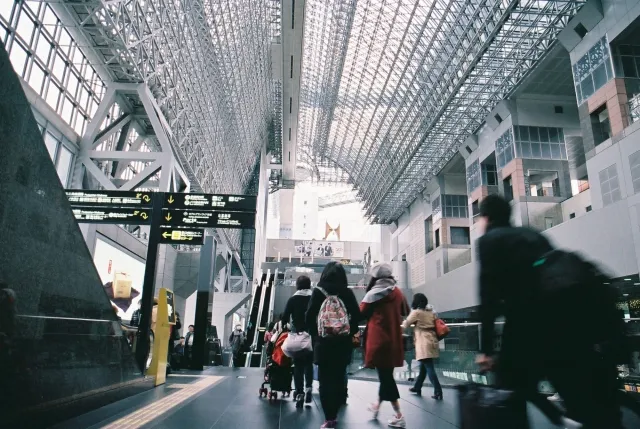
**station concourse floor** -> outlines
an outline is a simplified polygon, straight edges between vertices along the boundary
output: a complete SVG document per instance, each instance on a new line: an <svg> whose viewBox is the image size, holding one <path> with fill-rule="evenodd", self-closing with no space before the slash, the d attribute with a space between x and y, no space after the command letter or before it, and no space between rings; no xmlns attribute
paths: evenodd
<svg viewBox="0 0 640 429"><path fill-rule="evenodd" d="M217 367L201 372L179 372L169 377L165 385L112 404L52 427L58 429L244 429L255 427L273 429L318 429L324 420L317 393L317 381L314 387L314 403L302 409L297 409L291 399L272 401L258 397L258 391L263 379L263 369L234 369ZM457 429L456 390L445 389L443 402L436 402L430 398L429 389L425 389L423 397L412 396L408 391L409 385L400 384L401 406L406 418L408 428L435 429ZM388 427L386 423L392 412L390 404L384 404L379 421L371 421L367 405L375 399L378 386L374 381L349 380L349 403L340 413L338 427L351 429ZM551 429L555 427L546 421L535 409L530 412L533 429Z"/></svg>

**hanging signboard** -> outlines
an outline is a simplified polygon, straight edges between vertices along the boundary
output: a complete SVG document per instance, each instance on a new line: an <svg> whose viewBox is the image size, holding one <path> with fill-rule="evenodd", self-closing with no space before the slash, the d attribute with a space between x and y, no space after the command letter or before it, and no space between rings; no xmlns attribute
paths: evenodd
<svg viewBox="0 0 640 429"><path fill-rule="evenodd" d="M86 223L103 223L122 224L145 225L151 223L151 210L131 208L105 208L72 208L76 221Z"/></svg>
<svg viewBox="0 0 640 429"><path fill-rule="evenodd" d="M164 228L160 230L160 244L179 244L202 245L204 241L205 234L203 229L190 229L168 228Z"/></svg>
<svg viewBox="0 0 640 429"><path fill-rule="evenodd" d="M150 192L109 191L67 190L66 194L69 201L72 206L90 206L113 207L150 207L153 202L153 198L154 194Z"/></svg>
<svg viewBox="0 0 640 429"><path fill-rule="evenodd" d="M224 195L212 194L195 194L173 193L166 193L164 200L163 207L168 209L195 210L211 210L234 211L256 213L257 196Z"/></svg>
<svg viewBox="0 0 640 429"><path fill-rule="evenodd" d="M255 228L255 213L249 213L238 212L191 210L164 210L162 214L162 219L163 225L168 225L182 227L217 228L230 228L251 229Z"/></svg>

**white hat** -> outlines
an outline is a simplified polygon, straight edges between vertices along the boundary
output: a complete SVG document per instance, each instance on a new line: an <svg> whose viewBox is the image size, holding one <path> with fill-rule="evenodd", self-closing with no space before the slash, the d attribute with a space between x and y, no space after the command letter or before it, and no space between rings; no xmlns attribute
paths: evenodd
<svg viewBox="0 0 640 429"><path fill-rule="evenodd" d="M392 277L392 268L390 264L386 263L378 263L371 268L371 272L370 273L372 277L377 278L388 278Z"/></svg>

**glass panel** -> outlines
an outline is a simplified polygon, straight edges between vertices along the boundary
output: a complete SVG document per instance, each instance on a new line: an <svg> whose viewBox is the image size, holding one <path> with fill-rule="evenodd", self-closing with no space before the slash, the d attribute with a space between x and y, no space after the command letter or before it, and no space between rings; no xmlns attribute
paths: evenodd
<svg viewBox="0 0 640 429"><path fill-rule="evenodd" d="M32 67L31 73L29 79L29 83L32 88L39 94L41 94L45 75L43 70L36 64L34 63Z"/></svg>
<svg viewBox="0 0 640 429"><path fill-rule="evenodd" d="M53 75L57 78L59 82L63 82L64 73L65 69L65 60L58 54L55 55L55 60L53 65L52 70Z"/></svg>
<svg viewBox="0 0 640 429"><path fill-rule="evenodd" d="M538 129L541 143L542 142L549 142L549 133L547 128L545 127L538 127Z"/></svg>
<svg viewBox="0 0 640 429"><path fill-rule="evenodd" d="M624 77L637 77L637 75L635 63L635 58L631 57L624 56L620 58L622 64L623 74Z"/></svg>
<svg viewBox="0 0 640 429"><path fill-rule="evenodd" d="M51 45L49 41L44 34L40 31L39 35L36 48L36 56L42 60L43 64L48 64L49 56L51 49Z"/></svg>
<svg viewBox="0 0 640 429"><path fill-rule="evenodd" d="M69 124L71 123L73 111L73 107L74 107L72 102L69 98L65 97L64 100L64 106L63 104L61 115L64 120Z"/></svg>
<svg viewBox="0 0 640 429"><path fill-rule="evenodd" d="M538 129L537 127L529 127L530 141L533 142L538 142L540 141Z"/></svg>
<svg viewBox="0 0 640 429"><path fill-rule="evenodd" d="M527 142L523 142L521 143L522 153L522 158L531 158L532 156L531 148L531 144Z"/></svg>
<svg viewBox="0 0 640 429"><path fill-rule="evenodd" d="M521 126L520 128L519 126L520 132L520 136L522 141L530 141L529 132L529 128L525 126Z"/></svg>
<svg viewBox="0 0 640 429"><path fill-rule="evenodd" d="M576 73L577 81L581 81L589 75L590 69L589 54L585 54L576 64L577 74Z"/></svg>
<svg viewBox="0 0 640 429"><path fill-rule="evenodd" d="M26 52L19 43L14 43L12 47L10 55L10 59L16 73L22 77L24 74L25 65L27 57L27 53Z"/></svg>
<svg viewBox="0 0 640 429"><path fill-rule="evenodd" d="M48 151L50 155L50 157L55 163L55 157L59 141L48 132L46 132L44 136L44 141Z"/></svg>
<svg viewBox="0 0 640 429"><path fill-rule="evenodd" d="M71 163L73 156L72 152L62 145L61 144L57 168L58 175L64 187L67 187L69 174L71 167Z"/></svg>
<svg viewBox="0 0 640 429"><path fill-rule="evenodd" d="M532 157L535 158L541 158L542 153L541 152L541 148L540 143L531 143L531 147Z"/></svg>
<svg viewBox="0 0 640 429"><path fill-rule="evenodd" d="M551 152L550 145L548 144L544 144L544 143L539 146L541 146L541 150L542 158L545 159L551 159Z"/></svg>
<svg viewBox="0 0 640 429"><path fill-rule="evenodd" d="M599 66L598 66L593 73L594 85L596 90L600 88L605 85L608 81L606 69L604 64L603 64Z"/></svg>
<svg viewBox="0 0 640 429"><path fill-rule="evenodd" d="M35 27L33 20L23 11L20 16L19 21L16 27L16 32L22 39L28 43L30 43Z"/></svg>
<svg viewBox="0 0 640 429"><path fill-rule="evenodd" d="M593 82L591 76L588 76L586 79L581 82L581 89L583 97L583 99L585 99L589 97L594 94L594 89Z"/></svg>
<svg viewBox="0 0 640 429"><path fill-rule="evenodd" d="M47 104L54 109L58 108L57 107L58 99L60 95L60 91L58 87L51 81L50 80L48 91L46 97Z"/></svg>
<svg viewBox="0 0 640 429"><path fill-rule="evenodd" d="M564 144L561 144L560 147L562 159L566 160L567 158L566 148Z"/></svg>
<svg viewBox="0 0 640 429"><path fill-rule="evenodd" d="M0 1L0 16L4 17L6 21L9 21L12 11L14 5L14 1L10 1L2 0L4 1Z"/></svg>
<svg viewBox="0 0 640 429"><path fill-rule="evenodd" d="M71 44L71 40L72 40L66 29L63 29L60 33L60 37L58 42L61 49L66 55L67 53L68 55Z"/></svg>
<svg viewBox="0 0 640 429"><path fill-rule="evenodd" d="M549 141L552 142L559 142L559 136L558 129L556 128L550 128L548 129L549 137Z"/></svg>
<svg viewBox="0 0 640 429"><path fill-rule="evenodd" d="M558 160L563 159L562 156L561 150L560 149L560 145L556 144L552 144L551 146L550 144L551 151L551 155L552 159L556 159Z"/></svg>

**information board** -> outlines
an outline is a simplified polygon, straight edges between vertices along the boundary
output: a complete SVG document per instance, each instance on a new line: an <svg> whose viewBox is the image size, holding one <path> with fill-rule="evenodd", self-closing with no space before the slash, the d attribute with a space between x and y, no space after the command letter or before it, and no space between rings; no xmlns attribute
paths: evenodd
<svg viewBox="0 0 640 429"><path fill-rule="evenodd" d="M251 229L255 228L255 213L232 212L222 211L184 210L163 210L162 217L162 221L164 225L183 227L218 228L234 228Z"/></svg>
<svg viewBox="0 0 640 429"><path fill-rule="evenodd" d="M69 201L72 206L93 206L116 207L150 207L153 202L153 193L149 192L110 191L67 190L66 194Z"/></svg>
<svg viewBox="0 0 640 429"><path fill-rule="evenodd" d="M203 229L180 229L176 227L171 227L167 228L160 229L160 244L179 244L202 245L204 241L205 234Z"/></svg>
<svg viewBox="0 0 640 429"><path fill-rule="evenodd" d="M247 212L256 213L257 196L222 195L214 194L196 194L174 193L166 193L164 200L163 207L169 209L180 209L187 210L191 209L233 211Z"/></svg>
<svg viewBox="0 0 640 429"><path fill-rule="evenodd" d="M72 208L75 218L78 222L93 223L130 224L139 225L151 224L151 210L130 208Z"/></svg>

